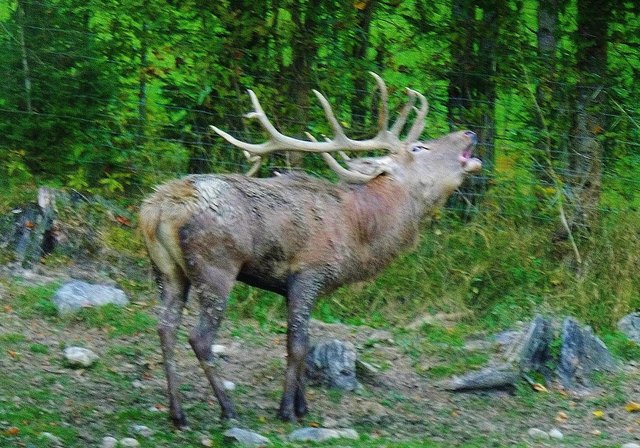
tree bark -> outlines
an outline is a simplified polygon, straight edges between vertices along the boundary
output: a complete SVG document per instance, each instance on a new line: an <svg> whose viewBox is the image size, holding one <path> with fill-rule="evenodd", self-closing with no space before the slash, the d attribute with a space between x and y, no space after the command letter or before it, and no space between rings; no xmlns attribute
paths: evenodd
<svg viewBox="0 0 640 448"><path fill-rule="evenodd" d="M299 119L298 133L302 133L308 123L310 102L309 89L311 82L312 67L318 51L318 45L316 41L319 24L317 19L322 0L308 0L305 7L300 0L292 6L292 20L296 28L295 36L292 46L293 53L292 58L290 92L297 110ZM302 166L304 154L299 152L288 151L286 155L289 167L293 168Z"/></svg>
<svg viewBox="0 0 640 448"><path fill-rule="evenodd" d="M598 137L606 130L604 103L602 94L607 74L607 38L612 9L611 2L606 0L578 0L578 31L576 35L578 83L576 90L571 147L569 162L568 185L573 203L572 211L569 217L569 225L585 237L598 219L598 209L601 193L603 147Z"/></svg>
<svg viewBox="0 0 640 448"><path fill-rule="evenodd" d="M451 43L452 64L449 76L448 99L448 117L452 130L463 128L475 131L478 135L479 142L477 151L483 160L486 172L492 172L495 156L494 151L496 126L495 119L496 84L495 79L497 63L497 45L504 6L504 1L484 1L479 3L469 0L452 0L452 27L453 31ZM471 193L472 204L488 187L487 176L471 178L467 192ZM476 7L483 11L481 18L476 20Z"/></svg>
<svg viewBox="0 0 640 448"><path fill-rule="evenodd" d="M364 129L367 109L365 100L366 96L368 75L365 70L366 60L366 55L370 45L370 27L377 1L378 0L370 0L362 2L364 5L362 9L356 9L355 33L355 44L352 51L353 60L358 68L354 74L354 90L355 94L351 110L352 126L356 134Z"/></svg>
<svg viewBox="0 0 640 448"><path fill-rule="evenodd" d="M25 99L25 105L26 111L30 113L33 111L32 106L31 94L32 88L32 81L30 71L30 66L29 62L25 36L26 16L23 1L18 1L17 6L17 10L19 19L18 36L20 44L24 83Z"/></svg>

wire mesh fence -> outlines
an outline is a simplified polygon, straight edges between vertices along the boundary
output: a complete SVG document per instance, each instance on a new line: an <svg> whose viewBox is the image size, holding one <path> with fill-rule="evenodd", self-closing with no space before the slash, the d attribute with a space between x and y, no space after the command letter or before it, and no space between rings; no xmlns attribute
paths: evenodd
<svg viewBox="0 0 640 448"><path fill-rule="evenodd" d="M266 110L280 129L302 139L306 130L319 137L330 134L320 107L312 102L312 88L322 88L336 106L340 121L358 136L375 134L377 103L372 81L364 90L351 81L367 71L362 63L348 60L337 32L335 41L318 31L324 54L344 54L334 62L329 56L316 56L316 73L303 80L290 70L279 72L242 67L237 63L212 56L211 73L196 74L199 54L207 54L196 35L181 29L166 18L137 14L129 8L122 12L132 17L130 23L116 20L110 15L126 8L109 2L89 6L84 11L72 2L44 2L18 1L4 11L0 36L5 63L0 64L6 80L0 100L3 129L0 145L8 152L26 149L28 162L43 177L73 174L76 168L99 171L86 184L90 185L103 174L125 173L128 184L142 191L151 186L135 181L136 176L164 179L200 169L215 172L241 172L249 168L241 153L213 134L208 126L214 124L247 141L262 142L265 134L242 116L251 109L243 89L254 88L264 100ZM387 70L394 109L404 100L401 81L407 78L428 96L432 107L424 137L436 137L454 129L470 128L491 138L481 138L479 153L490 156L481 182L497 191L496 202L509 202L518 195L521 203L539 203L541 199L531 193L550 186L547 171L555 171L564 181L584 175L584 168L568 159L581 156L589 166L591 154L575 154L575 116L586 113L574 99L580 89L597 90L597 127L606 122L606 129L589 129L601 147L598 176L604 200L588 205L605 211L626 209L635 199L640 112L629 103L633 97L620 95L619 86L581 84L572 71L565 82L560 75L544 82L555 94L554 109L542 111L554 128L543 129L525 90L539 88L543 81L535 77L527 87L518 66L486 72L477 68L460 72L448 54L448 65L433 64L431 73L421 76L426 63L418 60L397 77L392 67ZM455 77L493 83L494 97L479 95L456 96L449 86ZM208 41L219 52L242 59L254 49L233 45L238 40L229 35ZM264 164L262 175L288 168L286 157L275 155ZM318 157L310 156L299 168L320 176L327 175ZM610 45L618 64L636 65L620 45ZM86 21L64 21L64 8ZM149 36L148 29L176 33L172 36ZM610 194L634 196L632 201L612 200ZM486 191L465 190L466 195L482 197ZM351 104L357 99L368 107L363 112ZM499 188L516 179L519 189ZM532 17L537 7L527 3L525 12ZM274 55L274 40L263 51ZM542 148L544 138L551 138L552 147ZM463 111L452 120L454 105ZM563 194L564 185L550 185ZM192 64L189 71L181 72L183 64ZM174 15L186 12L169 7ZM184 48L191 48L192 54L182 55ZM149 8L149 2L141 2L140 8ZM307 99L300 98L299 91L305 91Z"/></svg>

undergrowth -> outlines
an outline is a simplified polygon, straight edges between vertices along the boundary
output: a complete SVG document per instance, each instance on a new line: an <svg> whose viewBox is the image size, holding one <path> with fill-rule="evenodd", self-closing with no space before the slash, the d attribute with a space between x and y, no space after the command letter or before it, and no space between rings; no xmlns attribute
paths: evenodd
<svg viewBox="0 0 640 448"><path fill-rule="evenodd" d="M640 276L636 275L640 268L640 215L636 212L601 214L598 226L592 229L589 238L577 239L582 262L577 264L568 242L558 237L557 217L544 215L541 211L523 210L519 215L514 204L500 204L489 198L479 211L467 221L454 211L445 211L424 227L422 237L416 249L397 259L375 279L345 287L318 300L313 316L324 321L363 324L379 327L401 326L425 315L439 312L460 314L468 321L494 331L506 328L539 312L550 314L570 314L600 330L612 330L620 317L640 307ZM52 268L64 269L78 262L69 251L77 247L84 261L94 253L97 268L104 269L112 279L129 290L150 298L157 297L141 237L135 226L135 210L129 197L124 207L98 198L90 202L81 197L73 208L64 200L58 209L71 242L42 260ZM233 319L250 317L267 326L286 318L285 301L279 296L239 284L233 291L227 313ZM2 205L17 197L13 189L0 199ZM32 306L47 306L42 300Z"/></svg>

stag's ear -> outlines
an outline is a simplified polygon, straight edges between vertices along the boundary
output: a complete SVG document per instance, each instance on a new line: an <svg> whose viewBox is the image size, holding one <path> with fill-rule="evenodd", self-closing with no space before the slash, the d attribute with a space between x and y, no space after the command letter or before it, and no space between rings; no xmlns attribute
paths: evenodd
<svg viewBox="0 0 640 448"><path fill-rule="evenodd" d="M345 162L350 170L355 171L368 176L376 176L385 173L389 173L392 171L393 163L393 159L388 156L384 156L380 157L372 157L351 159Z"/></svg>

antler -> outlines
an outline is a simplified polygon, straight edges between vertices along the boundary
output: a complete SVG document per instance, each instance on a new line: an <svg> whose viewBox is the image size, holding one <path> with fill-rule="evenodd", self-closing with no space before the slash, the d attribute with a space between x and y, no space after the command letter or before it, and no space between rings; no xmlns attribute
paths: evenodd
<svg viewBox="0 0 640 448"><path fill-rule="evenodd" d="M388 95L386 86L381 77L371 71L370 73L374 78L380 91L381 101L381 111L379 119L379 130L374 138L365 140L353 140L347 137L335 116L327 99L318 90L312 90L320 102L335 137L319 143L313 136L310 141L296 139L285 135L279 132L267 117L253 90L248 90L254 110L244 116L248 118L256 118L271 137L265 143L255 144L241 141L215 126L210 126L214 131L233 145L243 150L246 157L253 165L247 175L253 175L259 167L263 156L276 151L287 150L322 153L324 159L335 172L346 181L363 183L371 179L376 175L366 175L345 169L328 153L345 150L358 151L367 151L379 149L385 149L393 153L397 152L403 147L405 142L411 142L417 140L425 125L424 120L428 111L428 104L426 99L422 94L407 88L408 99L391 129L388 128ZM412 109L416 109L416 119L404 140L400 140L399 136L406 122L409 113ZM420 109L413 107L416 97L420 100Z"/></svg>

